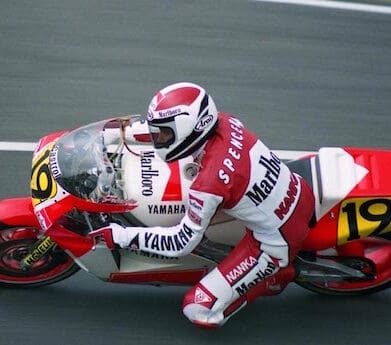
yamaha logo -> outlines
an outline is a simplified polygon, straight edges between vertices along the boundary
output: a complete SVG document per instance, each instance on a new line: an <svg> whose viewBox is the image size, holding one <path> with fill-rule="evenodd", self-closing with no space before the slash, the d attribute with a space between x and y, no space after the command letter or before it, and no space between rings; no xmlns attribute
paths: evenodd
<svg viewBox="0 0 391 345"><path fill-rule="evenodd" d="M201 117L197 122L194 128L195 128L195 131L200 132L202 131L210 125L213 121L213 115L208 114Z"/></svg>

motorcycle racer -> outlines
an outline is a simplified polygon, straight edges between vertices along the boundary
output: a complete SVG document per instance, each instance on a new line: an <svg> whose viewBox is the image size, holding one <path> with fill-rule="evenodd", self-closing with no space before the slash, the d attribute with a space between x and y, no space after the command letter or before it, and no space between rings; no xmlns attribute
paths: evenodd
<svg viewBox="0 0 391 345"><path fill-rule="evenodd" d="M292 262L309 230L309 223L314 211L314 198L310 188L301 176L294 173L253 133L249 130L233 115L218 112L212 97L200 86L192 83L177 83L168 86L157 93L149 105L147 119L152 141L158 155L167 163L192 155L199 168L190 188L186 213L178 225L170 227L124 227L112 222L109 228L98 230L110 237L110 241L120 246L167 256L176 257L187 255L196 248L215 213L220 210L241 221L247 228L243 238L226 258L184 296L183 311L186 317L195 324L206 327L217 327L222 325L239 310L259 296L279 294L295 276Z"/></svg>

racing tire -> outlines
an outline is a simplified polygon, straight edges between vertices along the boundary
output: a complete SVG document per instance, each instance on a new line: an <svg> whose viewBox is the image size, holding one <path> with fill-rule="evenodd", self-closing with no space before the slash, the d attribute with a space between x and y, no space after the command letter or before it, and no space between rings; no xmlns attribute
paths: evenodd
<svg viewBox="0 0 391 345"><path fill-rule="evenodd" d="M57 247L55 247L47 253L27 270L23 270L20 265L21 261L32 249L37 242L37 238L23 238L0 242L0 287L17 288L27 288L43 286L59 282L75 274L80 268L65 252Z"/></svg>
<svg viewBox="0 0 391 345"><path fill-rule="evenodd" d="M382 284L376 286L372 286L364 288L355 288L353 287L350 289L347 288L347 283L344 283L345 287L344 289L339 289L335 287L324 287L319 284L311 282L304 282L295 280L296 284L305 289L318 294L332 296L341 296L346 297L363 296L373 294L387 289L391 287L391 281L386 282Z"/></svg>

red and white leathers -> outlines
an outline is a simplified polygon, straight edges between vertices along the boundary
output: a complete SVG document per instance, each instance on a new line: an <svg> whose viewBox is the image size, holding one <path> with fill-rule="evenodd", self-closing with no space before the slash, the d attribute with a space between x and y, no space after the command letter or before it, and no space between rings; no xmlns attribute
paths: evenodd
<svg viewBox="0 0 391 345"><path fill-rule="evenodd" d="M314 210L314 199L311 189L301 177L294 173L251 132L244 127L240 121L229 115L220 113L218 126L216 132L206 143L198 158L200 169L190 188L187 213L178 225L171 227L131 227L119 230L117 226L113 227L113 240L122 247L129 245L134 248L166 256L182 256L188 254L197 246L216 211L220 209L239 220L246 226L247 231L244 237L230 254L221 263L186 294L183 305L184 314L193 322L200 325L213 327L221 325L237 311L260 295L278 294L294 277L292 261L308 231L308 225Z"/></svg>

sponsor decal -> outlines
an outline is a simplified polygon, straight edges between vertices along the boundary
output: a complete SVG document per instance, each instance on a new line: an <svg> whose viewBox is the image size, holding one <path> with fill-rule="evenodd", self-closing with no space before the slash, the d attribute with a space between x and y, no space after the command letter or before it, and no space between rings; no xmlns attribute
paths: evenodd
<svg viewBox="0 0 391 345"><path fill-rule="evenodd" d="M287 193L282 202L280 203L278 208L274 210L274 212L279 219L283 221L284 218L289 212L292 205L295 201L298 193L298 188L299 181L295 174L291 174L291 177Z"/></svg>
<svg viewBox="0 0 391 345"><path fill-rule="evenodd" d="M60 170L58 162L58 147L56 144L51 151L49 155L49 161L52 174L55 180L56 179L62 176L61 170Z"/></svg>
<svg viewBox="0 0 391 345"><path fill-rule="evenodd" d="M227 274L225 276L226 280L232 285L255 266L258 262L253 256L249 256L241 262L233 269Z"/></svg>
<svg viewBox="0 0 391 345"><path fill-rule="evenodd" d="M213 121L213 115L209 114L208 114L201 116L200 120L199 118L194 128L196 132L200 132L202 131L210 125Z"/></svg>
<svg viewBox="0 0 391 345"><path fill-rule="evenodd" d="M193 230L185 224L183 224L183 228L177 233L173 235L165 235L157 234L149 232L145 232L144 237L145 248L158 251L168 251L172 252L173 251L178 252L185 248L187 244L192 238L194 234Z"/></svg>
<svg viewBox="0 0 391 345"><path fill-rule="evenodd" d="M189 205L194 208L200 211L202 210L204 203L204 201L196 197L190 193L189 196Z"/></svg>
<svg viewBox="0 0 391 345"><path fill-rule="evenodd" d="M148 208L149 214L156 214L160 215L173 214L184 214L186 213L186 209L185 205L181 204L160 205L150 204L149 203Z"/></svg>
<svg viewBox="0 0 391 345"><path fill-rule="evenodd" d="M187 113L183 113L181 109L182 108L174 108L176 109L171 109L163 111L160 111L158 112L159 118L166 118L175 116L182 113L188 115Z"/></svg>
<svg viewBox="0 0 391 345"><path fill-rule="evenodd" d="M196 224L200 226L202 221L202 218L197 214L190 208L189 208L187 213L190 219Z"/></svg>
<svg viewBox="0 0 391 345"><path fill-rule="evenodd" d="M24 263L30 266L32 265L42 258L55 244L50 238L51 237L46 237L38 246L34 248L32 252L27 257L23 259Z"/></svg>
<svg viewBox="0 0 391 345"><path fill-rule="evenodd" d="M142 195L145 196L152 196L153 194L153 178L155 177L159 177L159 171L155 169L153 169L152 165L152 161L155 157L155 152L153 151L147 151L149 152L144 152L141 157L141 183Z"/></svg>
<svg viewBox="0 0 391 345"><path fill-rule="evenodd" d="M194 299L194 303L199 304L212 302L212 298L204 291L199 287L197 287L195 292Z"/></svg>
<svg viewBox="0 0 391 345"><path fill-rule="evenodd" d="M41 210L35 212L38 220L43 230L47 230L52 224L52 223L49 218L44 208Z"/></svg>
<svg viewBox="0 0 391 345"><path fill-rule="evenodd" d="M248 283L244 282L240 285L235 288L239 295L241 296L247 293L247 291L265 279L269 276L273 275L276 269L276 265L272 262L268 262L267 267L263 270L259 270L256 275L255 279Z"/></svg>
<svg viewBox="0 0 391 345"><path fill-rule="evenodd" d="M271 151L271 158L269 159L261 155L259 162L262 165L266 168L266 172L264 177L259 183L254 183L252 187L253 188L244 194L257 206L263 202L269 195L273 190L273 189L276 184L279 177L281 166L281 162L279 158Z"/></svg>
<svg viewBox="0 0 391 345"><path fill-rule="evenodd" d="M222 167L218 171L218 176L221 181L226 185L230 182L231 177L229 176L235 171L236 163L241 159L241 152L243 148L243 124L238 120L234 118L230 118L229 121L231 129L230 138L230 146L228 147L227 154L224 158L222 162Z"/></svg>

